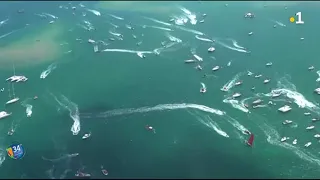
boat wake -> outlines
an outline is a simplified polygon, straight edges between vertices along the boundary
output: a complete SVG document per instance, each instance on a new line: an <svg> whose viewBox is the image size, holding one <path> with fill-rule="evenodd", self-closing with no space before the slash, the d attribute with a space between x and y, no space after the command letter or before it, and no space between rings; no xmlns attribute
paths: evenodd
<svg viewBox="0 0 320 180"><path fill-rule="evenodd" d="M42 156L42 159L48 161L54 162L58 162L63 160L70 159L79 155L79 153L75 153L71 154L66 154L58 158L54 159L50 159Z"/></svg>
<svg viewBox="0 0 320 180"><path fill-rule="evenodd" d="M32 113L33 113L32 110L33 106L31 104L27 104L28 99L24 101L21 103L22 106L26 108L26 113L27 117L31 117Z"/></svg>
<svg viewBox="0 0 320 180"><path fill-rule="evenodd" d="M116 19L120 20L124 20L124 18L111 14L109 14L110 16Z"/></svg>
<svg viewBox="0 0 320 180"><path fill-rule="evenodd" d="M232 105L232 107L240 110L246 113L251 113L244 105L237 100L235 100L231 98L227 98L222 101L225 103L227 103Z"/></svg>
<svg viewBox="0 0 320 180"><path fill-rule="evenodd" d="M199 31L195 30L180 26L175 26L175 28L180 29L180 30L188 32L199 35L203 35L201 36L205 35L205 34Z"/></svg>
<svg viewBox="0 0 320 180"><path fill-rule="evenodd" d="M153 28L153 29L157 29L167 31L175 31L169 28L167 28L156 26L152 26L146 25L146 27Z"/></svg>
<svg viewBox="0 0 320 180"><path fill-rule="evenodd" d="M244 50L246 49L232 47L224 43L217 40L216 39L216 43L217 43L222 46L231 50L233 50L239 52L246 53L250 53L250 51Z"/></svg>
<svg viewBox="0 0 320 180"><path fill-rule="evenodd" d="M9 20L9 18L6 19L1 21L0 22L0 28L3 24L4 26Z"/></svg>
<svg viewBox="0 0 320 180"><path fill-rule="evenodd" d="M285 27L286 27L286 25L278 21L274 20L269 20L275 23L280 26Z"/></svg>
<svg viewBox="0 0 320 180"><path fill-rule="evenodd" d="M55 68L56 70L57 65L54 63L50 65L49 65L46 70L43 71L40 76L41 79L45 79Z"/></svg>
<svg viewBox="0 0 320 180"><path fill-rule="evenodd" d="M194 36L196 37L196 39L207 42L215 42L213 40L206 38L199 37L199 35Z"/></svg>
<svg viewBox="0 0 320 180"><path fill-rule="evenodd" d="M320 80L320 70L316 72L318 75L318 79L317 77L316 82L319 82Z"/></svg>
<svg viewBox="0 0 320 180"><path fill-rule="evenodd" d="M153 18L145 17L144 18L152 21L160 24L168 26L172 26L172 24L161 21Z"/></svg>
<svg viewBox="0 0 320 180"><path fill-rule="evenodd" d="M192 25L196 25L197 23L196 15L187 9L183 7L180 7L180 11L181 9L184 13L186 17L187 16L189 18L190 22Z"/></svg>
<svg viewBox="0 0 320 180"><path fill-rule="evenodd" d="M71 101L66 97L63 95L61 95L60 100L55 96L52 94L51 94L59 105L64 108L68 110L69 112L70 117L72 118L74 122L71 128L71 133L72 131L73 135L78 135L78 134L80 131L80 123L79 110L77 104L76 104Z"/></svg>
<svg viewBox="0 0 320 180"><path fill-rule="evenodd" d="M131 53L138 54L136 53L148 54L152 54L155 52L151 51L137 51L133 50L121 49L105 49L101 51L106 52L120 52L127 53Z"/></svg>
<svg viewBox="0 0 320 180"><path fill-rule="evenodd" d="M17 30L12 30L11 32L4 34L0 36L0 39L4 38L16 32L17 31L21 29L15 29Z"/></svg>
<svg viewBox="0 0 320 180"><path fill-rule="evenodd" d="M85 9L89 12L90 12L97 16L101 16L101 13L100 12L96 10L86 8L88 9Z"/></svg>
<svg viewBox="0 0 320 180"><path fill-rule="evenodd" d="M247 49L244 47L239 45L237 41L233 39L229 39L232 41L234 47L241 49Z"/></svg>
<svg viewBox="0 0 320 180"><path fill-rule="evenodd" d="M241 72L237 74L232 78L233 79L229 81L220 89L223 91L229 91L233 86L234 88L235 84L238 80L243 74L243 72Z"/></svg>
<svg viewBox="0 0 320 180"><path fill-rule="evenodd" d="M195 116L198 121L207 127L213 130L220 135L224 137L229 138L229 135L219 127L219 126L215 121L211 119L209 115L207 115L202 118L198 115L194 115L196 114L190 113L194 116Z"/></svg>
<svg viewBox="0 0 320 180"><path fill-rule="evenodd" d="M169 38L170 41L173 42L181 43L182 41L182 40L176 37L171 35L168 33L166 34L167 38Z"/></svg>

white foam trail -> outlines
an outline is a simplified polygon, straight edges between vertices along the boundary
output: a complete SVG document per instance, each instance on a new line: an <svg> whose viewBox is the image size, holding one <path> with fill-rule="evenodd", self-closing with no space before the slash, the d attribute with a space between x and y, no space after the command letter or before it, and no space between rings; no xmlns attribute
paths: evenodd
<svg viewBox="0 0 320 180"><path fill-rule="evenodd" d="M199 35L205 35L205 34L199 31L187 28L180 26L175 26L176 28L184 31L193 33Z"/></svg>
<svg viewBox="0 0 320 180"><path fill-rule="evenodd" d="M279 25L279 26L286 27L286 25L280 22L275 20L270 20L273 22Z"/></svg>
<svg viewBox="0 0 320 180"><path fill-rule="evenodd" d="M220 89L224 91L229 91L233 86L234 88L235 83L237 82L240 77L241 75L242 77L243 72L239 72L241 73L236 74L233 78L224 85L223 88Z"/></svg>
<svg viewBox="0 0 320 180"><path fill-rule="evenodd" d="M196 15L192 13L187 9L183 7L181 7L180 10L182 10L186 15L189 19L191 24L194 25L197 23Z"/></svg>
<svg viewBox="0 0 320 180"><path fill-rule="evenodd" d="M197 37L195 38L202 41L211 42L215 42L213 40L205 38L199 37L198 35L194 36Z"/></svg>
<svg viewBox="0 0 320 180"><path fill-rule="evenodd" d="M0 148L0 168L1 166L5 160L7 155L6 151L4 150L6 149Z"/></svg>
<svg viewBox="0 0 320 180"><path fill-rule="evenodd" d="M206 89L206 85L205 84L201 82L202 83L200 83L203 89Z"/></svg>
<svg viewBox="0 0 320 180"><path fill-rule="evenodd" d="M183 41L182 40L169 34L168 32L166 35L169 39L170 41L179 43Z"/></svg>
<svg viewBox="0 0 320 180"><path fill-rule="evenodd" d="M168 31L175 31L169 28L167 28L156 26L150 26L146 25L146 27L157 29Z"/></svg>
<svg viewBox="0 0 320 180"><path fill-rule="evenodd" d="M172 26L172 24L168 23L155 19L154 18L144 17L146 19L150 20L154 22L168 26Z"/></svg>
<svg viewBox="0 0 320 180"><path fill-rule="evenodd" d="M246 113L251 113L245 106L238 102L240 101L229 98L227 98L223 100L224 103L228 103L232 105L232 107L240 110Z"/></svg>
<svg viewBox="0 0 320 180"><path fill-rule="evenodd" d="M97 117L106 117L123 115L128 114L139 113L143 113L155 111L173 110L178 109L197 109L201 111L208 112L213 114L220 115L220 116L225 114L225 112L215 109L203 105L193 104L181 103L183 104L162 104L151 107L130 108L124 109L117 109L104 112L97 115Z"/></svg>
<svg viewBox="0 0 320 180"><path fill-rule="evenodd" d="M54 63L50 65L49 65L46 70L43 71L40 76L41 79L45 79L55 68L56 70L56 66L57 67L55 63Z"/></svg>
<svg viewBox="0 0 320 180"><path fill-rule="evenodd" d="M108 23L111 25L115 28L118 28L119 26L112 23Z"/></svg>
<svg viewBox="0 0 320 180"><path fill-rule="evenodd" d="M27 117L31 117L32 113L32 108L34 107L30 104L27 104L27 100L23 102L20 104L26 108L26 113Z"/></svg>
<svg viewBox="0 0 320 180"><path fill-rule="evenodd" d="M86 10L96 15L97 16L101 16L101 13L100 12L96 10L90 9L87 8Z"/></svg>
<svg viewBox="0 0 320 180"><path fill-rule="evenodd" d="M122 35L123 34L112 32L113 31L109 31L109 33L115 36L121 37Z"/></svg>
<svg viewBox="0 0 320 180"><path fill-rule="evenodd" d="M188 22L188 18L184 16L178 16L180 17L175 16L173 17L175 21L174 21L176 25L183 25L187 23Z"/></svg>
<svg viewBox="0 0 320 180"><path fill-rule="evenodd" d="M216 40L216 42L222 46L231 50L232 50L245 53L250 53L250 51L247 51L243 49L239 48L235 48L221 42Z"/></svg>
<svg viewBox="0 0 320 180"><path fill-rule="evenodd" d="M247 49L244 47L240 46L236 40L231 39L231 40L233 44L233 46L235 46L236 48L243 49Z"/></svg>
<svg viewBox="0 0 320 180"><path fill-rule="evenodd" d="M63 107L69 111L69 114L71 118L72 118L74 122L71 128L71 133L72 131L73 135L78 135L78 134L80 131L80 123L79 110L77 104L74 103L68 99L64 96L62 94L61 99L61 101L59 101L57 97L56 97L52 94L51 94L59 105L62 107Z"/></svg>
<svg viewBox="0 0 320 180"><path fill-rule="evenodd" d="M58 19L58 17L48 13L41 13L47 16L49 16L54 19Z"/></svg>
<svg viewBox="0 0 320 180"><path fill-rule="evenodd" d="M79 153L75 153L71 154L66 154L58 158L54 159L52 159L46 158L42 156L42 159L48 161L54 162L58 162L65 159L69 159L75 157L79 155Z"/></svg>
<svg viewBox="0 0 320 180"><path fill-rule="evenodd" d="M9 21L9 19L5 19L5 20L0 21L0 26L4 25L5 24Z"/></svg>
<svg viewBox="0 0 320 180"><path fill-rule="evenodd" d="M229 138L229 135L219 127L217 123L214 121L208 116L207 116L203 119L197 116L197 118L196 116L197 120L203 124L211 129L212 129L220 135L225 137L228 138Z"/></svg>
<svg viewBox="0 0 320 180"><path fill-rule="evenodd" d="M116 19L120 20L124 20L124 18L111 14L109 14L110 16Z"/></svg>
<svg viewBox="0 0 320 180"><path fill-rule="evenodd" d="M320 70L319 70L315 73L317 73L319 77L316 79L316 82L319 82L320 80Z"/></svg>
<svg viewBox="0 0 320 180"><path fill-rule="evenodd" d="M14 30L10 32L2 35L1 34L0 39L1 39L10 35L16 32L17 31L19 30Z"/></svg>
<svg viewBox="0 0 320 180"><path fill-rule="evenodd" d="M108 52L120 52L129 53L133 53L138 54L136 53L151 54L155 53L152 51L137 51L133 50L119 49L105 49L101 51Z"/></svg>
<svg viewBox="0 0 320 180"><path fill-rule="evenodd" d="M246 133L244 132L248 130L247 129L235 119L230 116L226 114L222 117L225 119L234 127L240 131L241 133L245 135ZM240 139L242 139L241 136Z"/></svg>
<svg viewBox="0 0 320 180"><path fill-rule="evenodd" d="M227 65L228 67L231 66L232 61L229 61Z"/></svg>

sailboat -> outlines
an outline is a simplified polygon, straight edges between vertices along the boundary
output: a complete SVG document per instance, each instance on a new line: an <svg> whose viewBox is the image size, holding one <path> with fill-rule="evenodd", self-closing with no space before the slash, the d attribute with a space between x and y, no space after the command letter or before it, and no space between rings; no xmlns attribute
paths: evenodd
<svg viewBox="0 0 320 180"><path fill-rule="evenodd" d="M251 147L253 144L254 139L254 135L252 134L251 133L249 138L247 142L246 140L246 144Z"/></svg>
<svg viewBox="0 0 320 180"><path fill-rule="evenodd" d="M9 84L8 83L9 88L8 86L9 98L10 100L6 102L7 106L8 104L12 104L20 100L19 99L18 97L15 97L14 88L14 83L10 84L12 85L12 91L13 99L11 99L10 88ZM14 75L15 77L15 69L13 64Z"/></svg>

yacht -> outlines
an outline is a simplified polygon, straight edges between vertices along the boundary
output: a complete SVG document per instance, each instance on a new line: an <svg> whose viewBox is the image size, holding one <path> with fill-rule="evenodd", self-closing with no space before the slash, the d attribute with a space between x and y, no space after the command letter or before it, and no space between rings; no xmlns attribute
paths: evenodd
<svg viewBox="0 0 320 180"><path fill-rule="evenodd" d="M240 97L242 95L239 93L235 93L231 96L234 98Z"/></svg>
<svg viewBox="0 0 320 180"><path fill-rule="evenodd" d="M314 68L314 66L311 66L307 69L309 70L313 70Z"/></svg>
<svg viewBox="0 0 320 180"><path fill-rule="evenodd" d="M297 139L293 139L295 140L291 143L295 145L297 144Z"/></svg>
<svg viewBox="0 0 320 180"><path fill-rule="evenodd" d="M308 147L313 143L309 142L307 143L303 146Z"/></svg>
<svg viewBox="0 0 320 180"><path fill-rule="evenodd" d="M208 50L208 52L212 52L216 50L215 49L214 47L210 47Z"/></svg>
<svg viewBox="0 0 320 180"><path fill-rule="evenodd" d="M270 79L266 79L262 82L265 84L269 83L270 81Z"/></svg>
<svg viewBox="0 0 320 180"><path fill-rule="evenodd" d="M305 116L308 116L312 114L309 112L304 113Z"/></svg>
<svg viewBox="0 0 320 180"><path fill-rule="evenodd" d="M285 120L283 123L283 125L290 124L294 121L289 120Z"/></svg>
<svg viewBox="0 0 320 180"><path fill-rule="evenodd" d="M284 142L290 138L288 137L283 137L283 139L282 137L280 141L283 142Z"/></svg>
<svg viewBox="0 0 320 180"><path fill-rule="evenodd" d="M220 67L218 66L214 66L216 67L213 67L212 71L216 71L220 69Z"/></svg>
<svg viewBox="0 0 320 180"><path fill-rule="evenodd" d="M255 78L259 78L262 77L262 74L258 74L260 75L255 75Z"/></svg>
<svg viewBox="0 0 320 180"><path fill-rule="evenodd" d="M18 99L20 98L16 97L6 102L6 105L12 104L20 100Z"/></svg>
<svg viewBox="0 0 320 180"><path fill-rule="evenodd" d="M5 111L0 111L0 119L3 119L11 115L13 113L8 113Z"/></svg>
<svg viewBox="0 0 320 180"><path fill-rule="evenodd" d="M286 105L278 109L280 111L284 113L290 111L292 108L290 106Z"/></svg>
<svg viewBox="0 0 320 180"><path fill-rule="evenodd" d="M315 126L308 126L306 129L306 130L310 130L315 128Z"/></svg>
<svg viewBox="0 0 320 180"><path fill-rule="evenodd" d="M270 62L266 64L267 68L269 66L272 66L272 62Z"/></svg>
<svg viewBox="0 0 320 180"><path fill-rule="evenodd" d="M254 105L260 104L264 101L260 99L258 99L252 102L253 106Z"/></svg>
<svg viewBox="0 0 320 180"><path fill-rule="evenodd" d="M186 60L183 62L188 63L195 63L196 61L197 60L189 59L191 60Z"/></svg>
<svg viewBox="0 0 320 180"><path fill-rule="evenodd" d="M82 137L82 139L86 139L90 137L91 135L91 133L87 133L83 135L85 136Z"/></svg>
<svg viewBox="0 0 320 180"><path fill-rule="evenodd" d="M249 36L253 35L253 32L249 32L248 34Z"/></svg>
<svg viewBox="0 0 320 180"><path fill-rule="evenodd" d="M192 55L199 61L203 61L203 59L197 55L196 54Z"/></svg>
<svg viewBox="0 0 320 180"><path fill-rule="evenodd" d="M242 83L242 81L239 81L235 83L235 86L241 85Z"/></svg>

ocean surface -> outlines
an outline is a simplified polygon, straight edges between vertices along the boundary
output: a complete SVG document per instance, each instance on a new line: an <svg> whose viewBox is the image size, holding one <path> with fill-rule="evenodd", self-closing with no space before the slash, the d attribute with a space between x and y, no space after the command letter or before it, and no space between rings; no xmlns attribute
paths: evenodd
<svg viewBox="0 0 320 180"><path fill-rule="evenodd" d="M153 2L0 2L0 87L5 89L0 94L0 102L4 104L13 96L21 98L17 103L1 106L1 111L12 112L12 116L0 120L0 178L74 178L78 172L88 173L93 178L319 178L320 168L319 140L313 136L319 133L320 122L312 122L311 118L320 118L319 96L313 92L319 85L320 68L319 53L320 41L319 2ZM18 142L24 146L26 153L21 160L11 159L6 152L6 147ZM14 74L27 76L27 82L8 83L4 80ZM305 24L295 24L288 20L300 11ZM256 136L252 147L247 146L245 142L249 137L244 130L248 130ZM277 109L287 104L293 109L285 114ZM264 102L254 109L251 103L259 98ZM255 18L243 18L246 12L254 13ZM92 133L88 139L81 139L85 133ZM282 125L284 120L292 120L292 124ZM232 98L233 93L241 93L240 97ZM285 143L279 140L284 137L290 137ZM272 93L282 94L276 98L272 98ZM102 173L101 168L108 171L107 177ZM215 52L208 52L209 47L215 47ZM184 63L189 59L194 59L194 63ZM310 125L316 126L311 130L305 130ZM206 93L199 93L202 87L206 89ZM13 136L6 135L12 128ZM211 71L216 66L221 68L217 71ZM269 83L263 84L264 79L270 79ZM272 66L266 67L267 62L272 62ZM94 52L94 46L98 46L98 52ZM308 147L303 146L309 142L313 143ZM314 66L314 70L308 70L309 66ZM235 86L240 80L244 84ZM148 130L146 126L152 126L153 130ZM198 61L194 54L202 58ZM221 91L224 86L228 92ZM291 143L297 138L297 144ZM254 78L261 73L261 78ZM248 71L254 73L250 77Z"/></svg>

